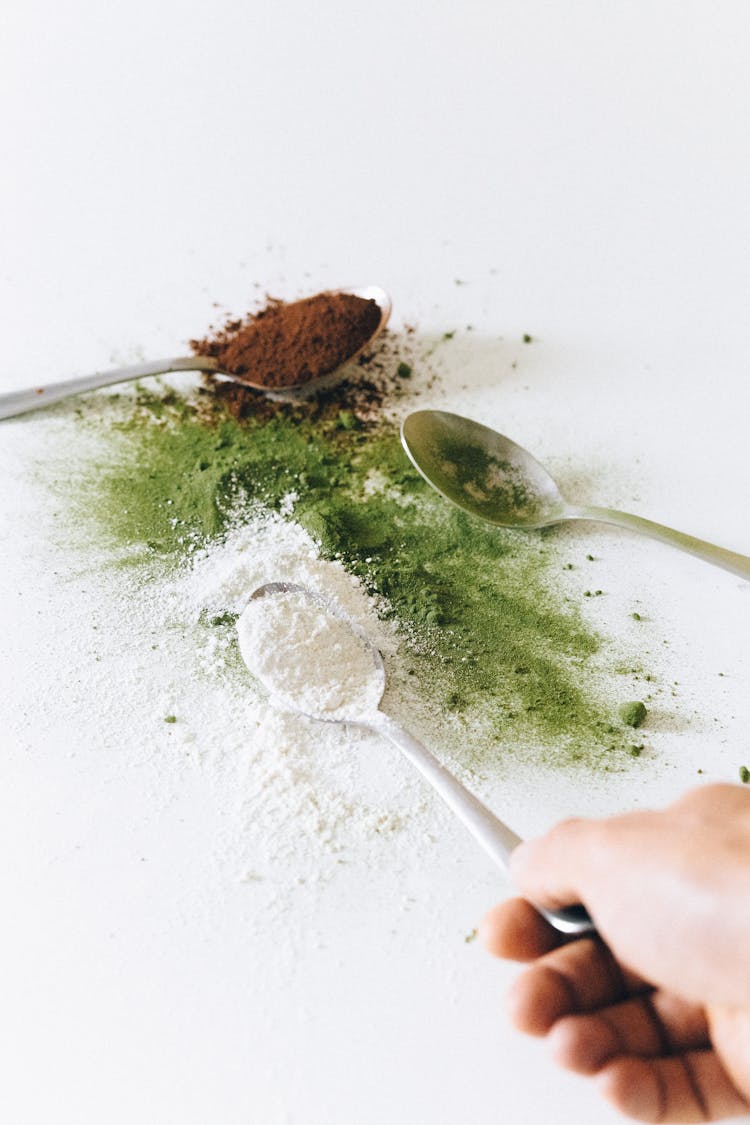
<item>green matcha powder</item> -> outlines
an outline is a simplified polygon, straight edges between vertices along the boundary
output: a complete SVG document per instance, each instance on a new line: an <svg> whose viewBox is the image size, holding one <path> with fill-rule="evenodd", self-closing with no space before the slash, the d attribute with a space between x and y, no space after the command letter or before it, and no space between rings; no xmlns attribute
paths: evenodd
<svg viewBox="0 0 750 1125"><path fill-rule="evenodd" d="M111 405L116 419L107 429L108 457L86 469L86 508L111 546L129 548L130 565L179 564L196 548L219 540L244 512L286 509L293 494L293 516L317 542L323 557L339 560L374 595L401 631L410 686L450 723L465 724L464 762L483 769L513 746L523 746L541 761L562 765L575 762L600 769L619 769L632 760L628 729L618 714L618 699L609 702L590 686L597 681L600 640L556 582L563 568L553 536L498 530L468 516L441 499L415 472L401 449L396 423L363 410L341 390L337 398L298 404L270 404L258 398L245 417L235 417L210 388L184 397L171 390L118 397ZM227 629L226 614L211 624Z"/></svg>

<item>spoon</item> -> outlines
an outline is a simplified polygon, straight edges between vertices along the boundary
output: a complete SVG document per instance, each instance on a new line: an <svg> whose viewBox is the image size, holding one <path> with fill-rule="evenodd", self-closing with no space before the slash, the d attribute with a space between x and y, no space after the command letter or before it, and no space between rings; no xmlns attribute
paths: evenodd
<svg viewBox="0 0 750 1125"><path fill-rule="evenodd" d="M404 419L401 429L402 444L412 463L430 485L460 508L500 527L533 530L572 520L587 520L611 524L632 530L673 546L750 581L750 558L636 515L602 507L573 505L567 502L549 473L530 453L497 431L462 416L437 410L423 410L411 413Z"/></svg>
<svg viewBox="0 0 750 1125"><path fill-rule="evenodd" d="M388 293L376 286L337 290L366 300L373 299L380 308L380 320L370 337L335 370L301 383L271 389L244 376L240 377L221 371L215 358L196 355L151 361L126 367L112 369L49 384L0 395L0 420L48 406L65 398L115 384L173 372L190 371L219 374L259 391L269 393L274 397L293 396L301 391L308 392L324 385L329 385L336 373L365 350L386 325L390 315L392 303Z"/></svg>
<svg viewBox="0 0 750 1125"><path fill-rule="evenodd" d="M313 719L338 723L353 722L387 738L402 751L500 868L506 870L510 855L522 839L487 808L413 736L380 708L386 680L382 655L360 627L314 591L294 583L272 582L254 590L237 624L241 654L250 672L271 694L272 702ZM558 909L536 908L558 931L573 935L596 934L594 924L583 906L577 905ZM260 607L258 601L291 594L296 616L284 631L276 618L265 621L266 636L272 649L259 647L258 634L251 633L263 611L273 612L274 606ZM356 665L363 669L364 686L342 705L340 686L346 683L347 671ZM318 653L305 649L313 635L326 637L328 661L314 658ZM325 689L313 697L306 682L300 683L299 667L309 668L309 680ZM313 698L335 702L313 705ZM294 671L290 672L292 658L296 661ZM326 625L331 635L325 636Z"/></svg>

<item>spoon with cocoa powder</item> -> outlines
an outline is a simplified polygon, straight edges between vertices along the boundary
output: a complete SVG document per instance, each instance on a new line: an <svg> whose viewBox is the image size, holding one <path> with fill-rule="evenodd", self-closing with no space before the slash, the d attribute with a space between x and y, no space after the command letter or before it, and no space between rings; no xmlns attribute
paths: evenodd
<svg viewBox="0 0 750 1125"><path fill-rule="evenodd" d="M0 420L50 405L68 397L118 383L180 371L196 371L221 375L268 395L303 397L336 381L343 368L363 352L388 323L392 305L389 295L377 286L326 291L291 303L272 300L260 311L227 323L208 337L190 341L192 355L102 371L64 381L0 395Z"/></svg>

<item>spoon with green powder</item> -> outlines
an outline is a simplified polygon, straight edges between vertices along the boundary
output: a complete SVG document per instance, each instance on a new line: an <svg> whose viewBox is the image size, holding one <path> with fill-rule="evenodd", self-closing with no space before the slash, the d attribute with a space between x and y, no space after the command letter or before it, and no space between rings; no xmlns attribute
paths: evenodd
<svg viewBox="0 0 750 1125"><path fill-rule="evenodd" d="M153 361L103 371L0 395L0 420L52 405L66 398L115 384L182 371L194 371L221 375L269 395L292 397L309 394L331 383L345 366L363 352L386 325L392 308L390 296L378 286L333 290L289 303L273 301L264 309L242 320L231 322L212 339L191 342L195 355Z"/></svg>
<svg viewBox="0 0 750 1125"><path fill-rule="evenodd" d="M239 648L250 673L269 691L271 703L284 710L332 723L355 723L389 739L418 770L499 867L506 869L513 850L521 838L500 820L404 728L380 708L386 680L382 655L359 626L317 593L301 585L277 581L255 589L237 623ZM578 935L595 933L594 924L582 905L551 910L536 908L560 932Z"/></svg>
<svg viewBox="0 0 750 1125"><path fill-rule="evenodd" d="M430 485L460 508L500 527L533 530L572 520L587 520L606 523L632 530L673 546L750 581L750 558L641 517L610 508L572 505L565 500L553 478L527 451L497 431L462 416L437 410L423 410L410 413L402 423L401 434L403 446L415 467Z"/></svg>

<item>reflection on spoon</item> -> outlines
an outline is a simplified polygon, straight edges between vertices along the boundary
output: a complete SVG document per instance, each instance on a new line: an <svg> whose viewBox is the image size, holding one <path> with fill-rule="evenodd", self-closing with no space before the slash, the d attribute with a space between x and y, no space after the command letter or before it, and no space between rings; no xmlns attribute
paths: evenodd
<svg viewBox="0 0 750 1125"><path fill-rule="evenodd" d="M612 509L590 506L577 506L567 502L550 474L524 449L497 431L462 416L437 410L411 412L403 421L401 431L402 443L416 470L441 494L462 509L491 523L505 528L538 529L565 521L581 519L606 523L633 530L678 548L750 581L750 558L638 516Z"/></svg>
<svg viewBox="0 0 750 1125"><path fill-rule="evenodd" d="M520 838L454 777L416 738L380 709L386 678L381 654L356 623L334 609L323 597L301 585L276 581L255 589L237 624L240 651L249 670L270 693L271 702L283 709L328 722L353 722L387 738L402 751L496 863L504 869ZM552 910L536 907L553 926L564 933L581 935L595 932L592 921L581 905Z"/></svg>
<svg viewBox="0 0 750 1125"><path fill-rule="evenodd" d="M329 386L339 371L370 345L387 324L392 306L390 296L382 289L375 286L333 291L376 302L380 312L380 319L367 339L334 370L323 373L317 378L289 384L280 389L253 382L251 378L223 372L214 357L197 355L158 360L94 373L89 375L0 395L0 420L45 407L71 396L124 382L181 371L191 371L220 374L262 392L279 396L311 393L323 386Z"/></svg>

